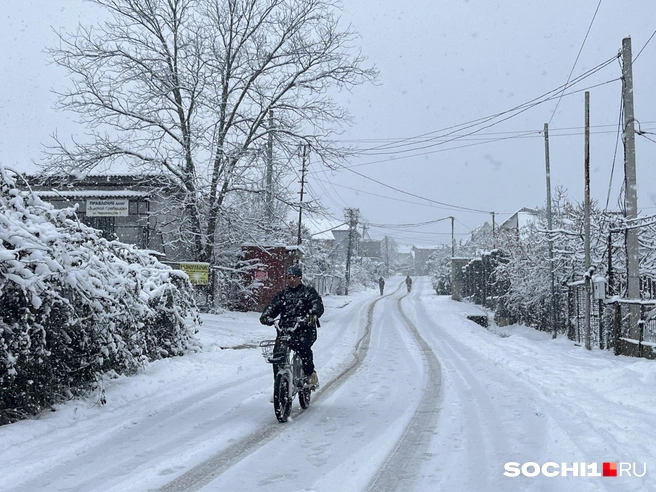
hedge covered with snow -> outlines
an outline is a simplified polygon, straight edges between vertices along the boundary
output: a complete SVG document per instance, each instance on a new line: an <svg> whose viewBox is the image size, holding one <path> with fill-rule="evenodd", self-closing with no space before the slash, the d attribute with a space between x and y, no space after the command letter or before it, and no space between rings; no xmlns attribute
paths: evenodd
<svg viewBox="0 0 656 492"><path fill-rule="evenodd" d="M158 262L156 258L133 246L103 239L97 231L79 222L73 209L57 210L31 193L20 191L5 169L0 167L0 425L33 415L57 402L87 393L103 374L133 374L148 361L182 354L198 345L195 336L198 315L186 275Z"/></svg>

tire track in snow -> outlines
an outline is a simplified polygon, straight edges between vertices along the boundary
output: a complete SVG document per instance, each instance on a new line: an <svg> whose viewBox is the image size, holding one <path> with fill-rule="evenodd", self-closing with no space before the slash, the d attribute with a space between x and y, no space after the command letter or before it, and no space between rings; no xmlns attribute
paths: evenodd
<svg viewBox="0 0 656 492"><path fill-rule="evenodd" d="M485 478L482 483L477 481L481 470L489 470L490 466L488 456L493 453L491 444L503 450L508 447L502 438L492 443L488 442L489 429L501 429L502 425L496 416L495 409L490 410L492 404L487 397L487 393L478 381L479 375L474 374L459 354L445 337L440 342L440 350L443 355L442 359L454 382L454 386L458 387L461 398L462 422L460 440L464 442L467 454L467 470L459 470L469 477L471 490L484 490L489 484Z"/></svg>
<svg viewBox="0 0 656 492"><path fill-rule="evenodd" d="M81 490L90 490L99 483L111 483L114 478L143 465L143 462L123 453L124 442L135 442L135 436L145 436L158 435L183 416L197 423L195 427L211 429L221 421L224 415L216 412L210 420L200 420L204 414L203 409L209 406L216 407L216 393L225 393L236 398L240 395L239 386L250 380L249 376L236 378L229 383L218 386L204 385L191 395L161 407L152 412L135 415L119 426L112 426L111 415L101 423L107 425L92 438L82 441L59 443L65 449L48 468L48 473L35 475L20 485L17 491L48 490L52 473L58 473L61 477L62 487L73 487L72 483ZM159 455L176 446L181 446L196 432L195 428L167 434L165 438L152 442L146 438L133 444L134 448L139 450L139 455ZM149 408L153 406L149 402L160 399L157 393L143 398L144 407ZM105 461L105 465L99 468L101 473L94 472L94 464ZM79 481L76 476L81 474L86 477L83 481ZM115 456L114 459L107 461L107 455ZM70 469L75 469L75 476L69 473ZM76 424L84 428L84 421Z"/></svg>
<svg viewBox="0 0 656 492"><path fill-rule="evenodd" d="M522 428L526 423L519 418L512 429L503 421L502 416L508 417L504 403L506 399L521 395L529 411L535 412L536 406L532 389L513 380L512 388L503 388L503 382L508 380L508 375L503 371L497 375L495 369L489 366L477 369L474 365L477 357L467 358L468 347L441 328L439 323L431 322L430 334L435 334L435 351L440 357L456 391L460 410L458 414L458 421L464 437L465 461L461 452L445 456L445 468L455 469L468 478L467 490L484 490L498 486L494 483L502 481L502 468L499 459L506 457L505 461L510 461L516 446L511 445L511 438L516 444L519 436L529 435L545 436L547 425L544 418L536 416L530 428ZM418 319L431 320L423 305L419 302ZM441 426L440 431L449 432L447 426ZM451 431L455 428L452 422ZM500 458L491 460L495 456Z"/></svg>
<svg viewBox="0 0 656 492"><path fill-rule="evenodd" d="M431 333L429 340L435 348L435 352L444 364L445 380L451 379L457 391L458 402L463 402L455 423L445 422L440 425L440 433L445 432L442 441L448 440L459 422L467 440L463 452L446 453L441 463L443 469L467 477L466 486L460 478L458 485L461 490L503 490L509 485L503 477L503 463L509 461L523 462L530 461L545 462L596 461L602 449L609 455L621 455L621 448L604 449L609 441L602 426L590 419L575 398L565 404L560 398L553 398L553 387L547 383L542 387L538 373L529 377L508 367L502 361L481 357L464 342L443 328L449 321L434 321L428 316L423 304L418 302L418 319L426 319L430 324L426 333ZM543 492L564 490L563 483L519 479L511 483L517 487L512 490L537 491ZM612 485L601 482L592 484L581 482L579 490L613 490ZM572 435L561 423L578 421L580 432ZM451 483L435 483L435 490L452 490Z"/></svg>
<svg viewBox="0 0 656 492"><path fill-rule="evenodd" d="M442 392L441 373L440 363L430 347L422 337L414 324L405 313L402 307L402 301L411 294L407 294L398 300L398 311L408 330L418 345L424 362L427 378L423 393L419 403L401 438L370 484L368 491L404 491L413 490L417 475L425 459L430 457L427 453L428 447L436 432Z"/></svg>
<svg viewBox="0 0 656 492"><path fill-rule="evenodd" d="M206 485L243 459L268 443L287 429L287 424L272 423L234 443L228 448L196 466L161 488L161 492L190 492L198 490ZM338 375L324 384L313 394L313 402L320 401L343 385L360 366L368 353L372 327L373 310L378 302L397 293L403 284L400 284L396 291L372 301L367 309L367 319L364 334L355 345L353 353L354 358ZM305 410L297 409L292 411L292 420L301 418Z"/></svg>

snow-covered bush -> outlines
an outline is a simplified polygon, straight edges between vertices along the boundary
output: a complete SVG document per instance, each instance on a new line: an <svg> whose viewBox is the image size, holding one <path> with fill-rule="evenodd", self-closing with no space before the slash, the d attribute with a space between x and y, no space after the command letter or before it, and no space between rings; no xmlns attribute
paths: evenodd
<svg viewBox="0 0 656 492"><path fill-rule="evenodd" d="M438 295L451 295L452 254L451 249L447 247L442 247L430 255L427 261L427 267L431 280L432 285Z"/></svg>
<svg viewBox="0 0 656 492"><path fill-rule="evenodd" d="M508 286L500 300L511 318L526 325L549 331L553 329L551 306L551 286L550 271L553 270L556 299L554 303L559 332L567 331L567 298L562 292L570 283L583 280L586 273L585 262L584 224L585 211L582 205L570 202L564 189L558 188L553 203L553 221L552 226L553 262L549 254L549 239L546 210L539 207L536 221L523 227L519 233L498 234L498 240L506 260L499 264L495 273L497 278L505 280ZM591 243L591 266L597 273L604 274L608 259L607 238L614 214L605 215L593 201L590 213Z"/></svg>
<svg viewBox="0 0 656 492"><path fill-rule="evenodd" d="M73 209L57 210L34 195L19 190L4 168L0 169L0 425L37 413L58 401L86 393L101 374L131 374L150 360L177 355L197 346L194 334L198 318L188 278L184 274L160 263L153 256L130 245L103 239L97 231L78 222Z"/></svg>
<svg viewBox="0 0 656 492"><path fill-rule="evenodd" d="M378 288L378 280L385 272L385 265L381 259L375 258L360 257L354 259L351 264L350 287L351 291L356 291L362 288L367 289Z"/></svg>

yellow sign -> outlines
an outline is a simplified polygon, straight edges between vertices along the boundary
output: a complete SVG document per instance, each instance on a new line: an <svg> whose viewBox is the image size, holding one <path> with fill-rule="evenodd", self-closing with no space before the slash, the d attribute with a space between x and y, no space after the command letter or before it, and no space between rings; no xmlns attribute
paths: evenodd
<svg viewBox="0 0 656 492"><path fill-rule="evenodd" d="M197 263L180 263L180 270L184 271L188 276L192 284L199 285L207 285L209 282L209 263L195 262Z"/></svg>

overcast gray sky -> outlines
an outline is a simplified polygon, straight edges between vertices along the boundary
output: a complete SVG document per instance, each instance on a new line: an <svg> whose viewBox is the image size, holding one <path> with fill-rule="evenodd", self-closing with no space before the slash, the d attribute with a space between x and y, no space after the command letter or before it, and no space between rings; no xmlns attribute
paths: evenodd
<svg viewBox="0 0 656 492"><path fill-rule="evenodd" d="M444 129L512 109L565 84L580 51L572 77L577 77L618 54L623 38L631 35L634 58L656 30L656 3L652 0L552 0L548 1L530 0L415 0L411 2L361 0L347 3L343 17L360 32L363 51L381 70L379 86L359 88L347 101L357 123L343 137L355 140L411 137L433 132L444 136ZM592 195L605 206L615 151L622 82L593 87L621 76L621 66L616 60L607 67L572 88L583 92L542 104L470 138L412 152L364 157L350 161L354 170L392 186L440 202L497 213L497 225L519 208L544 205L546 195L544 141L541 131L545 122L550 122L550 149L553 186L566 186L572 199L582 201L584 186L584 90L589 87L591 107L591 179ZM340 194L334 205L358 202L363 215L373 223L416 223L453 215L457 218L456 229L460 234L491 218L490 214L452 210L396 192L344 170L334 178L338 184L389 197L382 198L338 187L326 189ZM652 39L634 65L635 114L645 131L656 127L656 39ZM639 204L644 213L654 213L656 134L637 138ZM622 147L618 148L609 207L615 209L623 176ZM448 235L406 235L419 243L448 242ZM419 231L450 233L450 221ZM525 132L533 132L525 138L515 138ZM372 227L371 234L384 232Z"/></svg>
<svg viewBox="0 0 656 492"><path fill-rule="evenodd" d="M347 2L341 18L359 32L362 51L380 70L380 82L340 95L355 121L340 138L364 149L379 148L344 164L354 171L324 172L313 168L307 180L312 194L322 200L339 219L344 207L357 207L369 222L371 237L397 236L402 242L425 245L450 242L450 221L420 228L413 234L379 228L374 225L420 223L454 215L458 239L496 214L497 226L519 208L543 205L546 197L543 124L550 121L552 187L565 186L573 200L583 200L584 116L584 90L591 91L591 185L593 197L606 206L617 137L621 91L619 64L616 60L567 91L578 93L535 106L497 125L498 119L471 128L476 134L444 144L445 129L506 112L565 85L574 66L573 79L618 55L623 37L632 37L634 63L635 114L642 130L656 132L656 38L647 43L656 30L656 1L652 0L447 0L355 0ZM0 37L0 69L4 86L0 94L0 159L6 166L33 171L29 161L38 160L42 145L55 130L64 136L76 131L69 119L51 110L54 99L49 90L64 83L61 72L48 64L43 48L57 41L52 29L71 28L81 19L88 23L90 8L86 3L72 0L25 0L3 4ZM656 133L637 137L638 202L644 214L656 214ZM613 174L609 208L616 209L623 173L623 151L619 145ZM394 149L379 147L393 140L400 140ZM425 135L420 145L411 138Z"/></svg>

